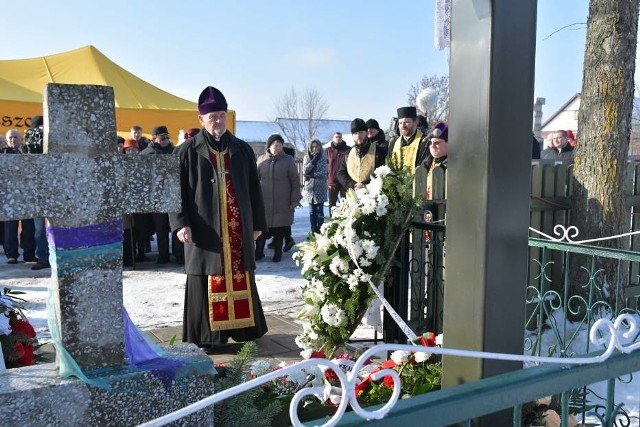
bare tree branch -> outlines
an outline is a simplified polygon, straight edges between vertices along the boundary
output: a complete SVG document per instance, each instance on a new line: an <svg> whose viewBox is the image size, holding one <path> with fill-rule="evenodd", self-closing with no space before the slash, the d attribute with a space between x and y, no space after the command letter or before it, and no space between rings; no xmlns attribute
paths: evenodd
<svg viewBox="0 0 640 427"><path fill-rule="evenodd" d="M409 105L416 106L416 97L424 88L433 88L437 93L437 100L435 108L422 112L425 116L430 126L440 121L448 121L449 105L449 81L448 76L428 75L424 75L421 80L421 81L411 86L408 93L407 92Z"/></svg>
<svg viewBox="0 0 640 427"><path fill-rule="evenodd" d="M542 39L542 41L544 41L548 39L554 35L555 34L565 29L576 26L583 26L580 28L572 28L572 30L579 30L585 28L586 28L587 23L573 23L564 26L554 31Z"/></svg>
<svg viewBox="0 0 640 427"><path fill-rule="evenodd" d="M308 89L299 95L293 87L274 103L276 117L275 122L278 126L284 138L295 146L299 150L303 150L305 147L315 136L321 120L325 118L329 106L317 90L313 89Z"/></svg>

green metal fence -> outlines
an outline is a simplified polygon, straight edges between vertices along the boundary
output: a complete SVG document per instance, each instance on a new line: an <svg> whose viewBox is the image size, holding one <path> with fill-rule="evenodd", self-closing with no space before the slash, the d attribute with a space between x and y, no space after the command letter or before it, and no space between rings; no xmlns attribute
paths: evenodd
<svg viewBox="0 0 640 427"><path fill-rule="evenodd" d="M629 354L619 354L611 357L604 362L592 365L554 366L547 365L529 368L434 392L399 401L383 420L370 421L370 425L389 426L405 425L410 426L418 425L432 427L455 425L471 426L474 420L505 410L511 411L514 427L530 425L530 403L545 396L558 395L561 402L559 412L562 416L563 426L567 426L570 411L577 406L571 400L571 396L576 396L576 390L592 389L595 383L606 382L604 401L593 397L584 405L585 411L576 415L579 425L592 426L623 426L638 425L638 418L627 415L625 407L615 400L613 385L615 378L625 378L638 371L640 364L640 350ZM348 412L341 420L340 425L345 426L361 425L364 420ZM640 391L637 392L640 400Z"/></svg>
<svg viewBox="0 0 640 427"><path fill-rule="evenodd" d="M581 338L598 318L612 319L622 313L632 313L640 315L640 236L633 234L623 239L625 249L616 250L533 237L529 239L530 262L527 282L523 287L523 302L527 308L525 341L523 347L525 354L560 357L573 357L597 351L588 341ZM638 420L630 418L625 407L615 403L616 387L623 383L631 382L640 365L640 354L618 356L615 367L571 367L563 368L535 367L401 402L393 415L378 423L385 424L428 418L428 425L447 425L513 407L514 425L526 425L522 417L522 406L546 394L560 394L565 413L568 405L577 406L583 420L588 414L602 426L620 426L637 425ZM445 183L442 175L436 183L435 199L426 205L425 212L431 213L416 218L399 251L399 267L387 294L415 332L421 333L427 331L442 332L446 229L445 225ZM568 203L571 192L571 166L533 161L531 192L532 196L531 227L553 236L556 225L567 235ZM640 165L630 163L626 188L629 213L625 229L631 233L640 230L637 217L640 195ZM385 321L385 342L402 342L401 334ZM597 381L606 381L602 397L588 385ZM425 177L416 176L416 188L423 188ZM493 398L502 403L495 406L486 403ZM640 333L636 332L629 340L638 341ZM524 381L535 385L525 386Z"/></svg>

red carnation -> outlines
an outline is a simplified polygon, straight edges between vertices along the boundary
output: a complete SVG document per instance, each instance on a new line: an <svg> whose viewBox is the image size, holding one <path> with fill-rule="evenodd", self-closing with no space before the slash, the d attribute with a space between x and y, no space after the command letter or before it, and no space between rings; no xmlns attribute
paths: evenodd
<svg viewBox="0 0 640 427"><path fill-rule="evenodd" d="M32 325L25 321L17 319L13 319L9 322L12 329L12 333L18 335L23 335L32 338L36 338L36 333Z"/></svg>
<svg viewBox="0 0 640 427"><path fill-rule="evenodd" d="M18 356L19 358L24 356L26 351L25 352L25 348L22 342L18 341L17 341L15 342L14 343L14 350Z"/></svg>
<svg viewBox="0 0 640 427"><path fill-rule="evenodd" d="M310 358L326 358L325 353L321 351L312 352Z"/></svg>
<svg viewBox="0 0 640 427"><path fill-rule="evenodd" d="M432 332L430 332L425 334L426 338L424 335L419 337L419 339L422 345L428 347L434 347L437 345L436 342L436 334Z"/></svg>
<svg viewBox="0 0 640 427"><path fill-rule="evenodd" d="M388 375L384 377L383 381L383 385L389 388L393 388L394 386L393 376Z"/></svg>
<svg viewBox="0 0 640 427"><path fill-rule="evenodd" d="M22 366L29 366L34 365L35 362L34 357L34 348L32 344L24 344L23 347L23 355L19 358L16 361L16 363Z"/></svg>
<svg viewBox="0 0 640 427"><path fill-rule="evenodd" d="M388 359L387 361L383 362L380 366L381 369L390 369L398 366L393 359Z"/></svg>
<svg viewBox="0 0 640 427"><path fill-rule="evenodd" d="M358 398L360 394L367 391L369 387L370 380L370 376L368 378L360 382L355 388L355 394Z"/></svg>
<svg viewBox="0 0 640 427"><path fill-rule="evenodd" d="M334 383L339 381L339 379L336 373L331 369L327 369L324 373L324 375L325 379L329 381Z"/></svg>

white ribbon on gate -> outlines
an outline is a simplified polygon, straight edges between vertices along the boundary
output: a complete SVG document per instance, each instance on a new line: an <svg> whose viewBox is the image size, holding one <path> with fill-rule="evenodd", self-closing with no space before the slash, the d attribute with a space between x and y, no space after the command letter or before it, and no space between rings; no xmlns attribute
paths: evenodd
<svg viewBox="0 0 640 427"><path fill-rule="evenodd" d="M397 373L390 369L384 369L373 374L371 379L376 380L388 375L392 377L394 384L392 397L381 407L373 411L361 407L355 393L355 388L360 381L358 374L371 357L393 350L418 351L417 346L404 344L381 344L364 351L347 374L336 362L323 359L308 359L250 380L246 382L221 391L175 411L144 423L139 427L159 427L182 418L217 403L279 378L312 366L322 366L333 370L338 377L341 387L341 399L335 413L323 426L332 427L338 424L349 404L357 415L367 420L382 419L393 407L400 397L400 379ZM599 319L592 326L589 332L589 338L592 344L606 348L600 355L582 358L577 357L569 358L531 356L429 347L427 351L432 354L474 358L569 365L574 364L580 365L600 363L609 358L616 349L622 353L627 354L640 349L640 343L631 340L638 335L639 326L636 315L622 314L613 321L606 319ZM298 406L305 397L315 395L320 401L324 399L324 387L307 387L300 389L294 396L288 409L293 426L304 426L297 415Z"/></svg>

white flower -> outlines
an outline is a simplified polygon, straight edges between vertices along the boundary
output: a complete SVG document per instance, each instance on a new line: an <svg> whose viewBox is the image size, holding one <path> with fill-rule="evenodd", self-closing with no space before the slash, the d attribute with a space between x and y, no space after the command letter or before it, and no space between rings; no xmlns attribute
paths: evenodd
<svg viewBox="0 0 640 427"><path fill-rule="evenodd" d="M387 211L388 200L387 196L383 194L378 197L378 203L375 211L377 216L380 217L386 215Z"/></svg>
<svg viewBox="0 0 640 427"><path fill-rule="evenodd" d="M301 357L306 360L310 359L313 352L313 350L309 349L305 349L307 350L302 350L300 353Z"/></svg>
<svg viewBox="0 0 640 427"><path fill-rule="evenodd" d="M256 377L261 376L269 372L272 368L271 364L268 362L264 360L258 360L254 362L253 362L250 368L251 373Z"/></svg>
<svg viewBox="0 0 640 427"><path fill-rule="evenodd" d="M365 257L361 257L359 260L359 265L362 267L367 267L372 265L371 261Z"/></svg>
<svg viewBox="0 0 640 427"><path fill-rule="evenodd" d="M9 318L7 317L2 313L0 313L0 335L9 335L12 331L10 326L9 323Z"/></svg>
<svg viewBox="0 0 640 427"><path fill-rule="evenodd" d="M368 259L374 259L378 253L379 247L373 240L365 239L366 240L362 240L362 244L363 250Z"/></svg>
<svg viewBox="0 0 640 427"><path fill-rule="evenodd" d="M443 343L443 334L440 334L436 336L436 341L435 339L436 345L437 345L442 347Z"/></svg>
<svg viewBox="0 0 640 427"><path fill-rule="evenodd" d="M289 381L290 381L299 385L304 384L307 380L307 374L301 369L298 370L290 372L287 376Z"/></svg>
<svg viewBox="0 0 640 427"><path fill-rule="evenodd" d="M367 186L366 186L369 193L370 194L374 196L378 196L381 192L382 190L382 186L383 182L381 177L375 176L377 177L372 178Z"/></svg>
<svg viewBox="0 0 640 427"><path fill-rule="evenodd" d="M386 165L381 165L383 166L380 166L374 170L374 175L380 177L384 177L390 174L391 173L391 169Z"/></svg>
<svg viewBox="0 0 640 427"><path fill-rule="evenodd" d="M357 289L359 282L359 281L358 277L354 274L352 275L350 275L347 280L347 284L349 285L349 290L353 292L354 291Z"/></svg>
<svg viewBox="0 0 640 427"><path fill-rule="evenodd" d="M348 261L342 258L339 258L338 261L338 268L339 272L343 274L351 272L350 271L350 269Z"/></svg>
<svg viewBox="0 0 640 427"><path fill-rule="evenodd" d="M414 358L417 363L421 363L429 359L431 355L431 353L421 352L417 352L414 354Z"/></svg>
<svg viewBox="0 0 640 427"><path fill-rule="evenodd" d="M312 329L308 331L308 336L310 339L315 341L316 340L319 338L318 334Z"/></svg>
<svg viewBox="0 0 640 427"><path fill-rule="evenodd" d="M397 365L400 365L406 362L411 355L411 351L407 351L397 350L392 353L390 357Z"/></svg>
<svg viewBox="0 0 640 427"><path fill-rule="evenodd" d="M367 282L371 281L372 276L369 274L364 272L360 275L359 280L364 283L369 283Z"/></svg>
<svg viewBox="0 0 640 427"><path fill-rule="evenodd" d="M375 212L376 208L376 202L375 198L371 197L363 197L361 200L362 203L361 208L362 214L367 215L372 213Z"/></svg>
<svg viewBox="0 0 640 427"><path fill-rule="evenodd" d="M329 303L324 305L321 310L321 316L324 322L331 326L338 327L341 325L344 319L344 311L334 304Z"/></svg>
<svg viewBox="0 0 640 427"><path fill-rule="evenodd" d="M354 259L358 259L363 253L363 248L362 243L360 240L356 240L354 241L353 241L349 248L349 252L350 256Z"/></svg>
<svg viewBox="0 0 640 427"><path fill-rule="evenodd" d="M319 256L323 257L327 256L329 248L330 248L331 244L331 240L327 237L323 235L317 233L316 238L316 248L315 246L316 251Z"/></svg>
<svg viewBox="0 0 640 427"><path fill-rule="evenodd" d="M4 306L6 309L10 309L13 308L13 302L9 297L4 295L0 295L0 306Z"/></svg>
<svg viewBox="0 0 640 427"><path fill-rule="evenodd" d="M331 261L330 265L329 266L331 272L336 276L340 276L340 268L339 270L340 258L338 257L334 257Z"/></svg>

